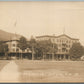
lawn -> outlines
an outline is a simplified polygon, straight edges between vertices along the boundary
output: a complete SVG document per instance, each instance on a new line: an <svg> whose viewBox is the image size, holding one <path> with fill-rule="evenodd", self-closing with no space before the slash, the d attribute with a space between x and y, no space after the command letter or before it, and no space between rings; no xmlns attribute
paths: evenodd
<svg viewBox="0 0 84 84"><path fill-rule="evenodd" d="M24 82L84 82L84 61L37 61L23 60L20 60L16 61L16 62L19 67L20 72L21 70L21 81Z"/></svg>
<svg viewBox="0 0 84 84"><path fill-rule="evenodd" d="M10 62L7 60L0 60L0 70L2 70L4 66L8 63Z"/></svg>

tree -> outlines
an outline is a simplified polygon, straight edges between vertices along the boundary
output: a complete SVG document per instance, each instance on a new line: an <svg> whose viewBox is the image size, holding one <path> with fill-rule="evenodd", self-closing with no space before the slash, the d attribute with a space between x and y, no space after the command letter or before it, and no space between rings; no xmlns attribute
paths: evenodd
<svg viewBox="0 0 84 84"><path fill-rule="evenodd" d="M76 60L80 59L81 56L84 55L84 50L83 46L79 43L74 43L71 48L69 52L70 57L72 60Z"/></svg>
<svg viewBox="0 0 84 84"><path fill-rule="evenodd" d="M55 43L51 43L51 45L49 51L51 54L52 52L52 60L54 60L54 57L58 49L57 44Z"/></svg>
<svg viewBox="0 0 84 84"><path fill-rule="evenodd" d="M38 41L37 43L36 50L37 54L41 56L40 57L44 59L46 54L48 51L47 44L48 46L48 41Z"/></svg>
<svg viewBox="0 0 84 84"><path fill-rule="evenodd" d="M28 46L32 52L32 60L34 60L34 56L36 51L36 49L35 49L37 45L36 44L36 40L33 38L31 38L29 42L28 40Z"/></svg>
<svg viewBox="0 0 84 84"><path fill-rule="evenodd" d="M23 58L22 54L28 46L28 42L26 38L22 36L18 41L18 46L22 51L21 56L21 60Z"/></svg>
<svg viewBox="0 0 84 84"><path fill-rule="evenodd" d="M9 51L8 47L8 43L7 45L4 41L0 41L0 53L4 53L7 58L8 58L8 49Z"/></svg>
<svg viewBox="0 0 84 84"><path fill-rule="evenodd" d="M41 41L38 41L37 44L37 48L36 46L37 53L41 55L42 57L43 55L43 60L45 58L46 54L51 53L53 55L51 56L55 56L54 55L57 51L57 46L54 42L53 44L50 40L45 40ZM53 58L54 58L55 57L53 57Z"/></svg>
<svg viewBox="0 0 84 84"><path fill-rule="evenodd" d="M31 38L29 42L28 40L28 46L32 52L32 60L36 58L37 60L38 58L43 59L41 58L45 59L46 55L46 54L51 53L52 54L53 52L53 56L57 51L57 45L54 43L53 43L49 40L37 41L33 38Z"/></svg>

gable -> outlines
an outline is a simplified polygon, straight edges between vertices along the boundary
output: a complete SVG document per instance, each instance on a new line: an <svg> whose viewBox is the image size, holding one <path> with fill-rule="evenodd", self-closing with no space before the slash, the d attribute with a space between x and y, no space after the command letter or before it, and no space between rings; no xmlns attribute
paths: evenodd
<svg viewBox="0 0 84 84"><path fill-rule="evenodd" d="M56 37L64 40L80 40L78 39L72 38L64 34Z"/></svg>
<svg viewBox="0 0 84 84"><path fill-rule="evenodd" d="M66 40L70 40L70 38L66 36L63 35L63 36L58 37L59 39Z"/></svg>

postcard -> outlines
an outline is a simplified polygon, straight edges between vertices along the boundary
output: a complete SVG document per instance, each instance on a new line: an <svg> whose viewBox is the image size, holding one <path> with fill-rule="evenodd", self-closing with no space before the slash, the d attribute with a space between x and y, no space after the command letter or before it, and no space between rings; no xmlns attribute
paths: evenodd
<svg viewBox="0 0 84 84"><path fill-rule="evenodd" d="M84 81L84 31L84 2L68 1L62 2L64 1L19 1L11 2L13 1L9 1L7 2L0 2L0 83L59 83L73 83L83 83Z"/></svg>

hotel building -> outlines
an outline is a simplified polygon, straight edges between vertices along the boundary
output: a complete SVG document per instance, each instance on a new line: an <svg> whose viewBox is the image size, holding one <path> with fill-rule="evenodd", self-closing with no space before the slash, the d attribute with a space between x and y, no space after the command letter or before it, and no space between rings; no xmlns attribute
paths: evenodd
<svg viewBox="0 0 84 84"><path fill-rule="evenodd" d="M51 36L47 35L41 36L37 36L36 39L38 41L47 40L51 40L52 43L56 43L58 48L58 51L55 53L54 58L55 59L59 60L57 59L61 60L62 59L70 59L69 55L69 51L73 44L74 43L78 43L79 41L79 39L73 38L70 37L65 34L61 34L63 35L55 36ZM53 58L52 55L49 55L47 58ZM51 57L49 57L49 56L50 56Z"/></svg>

